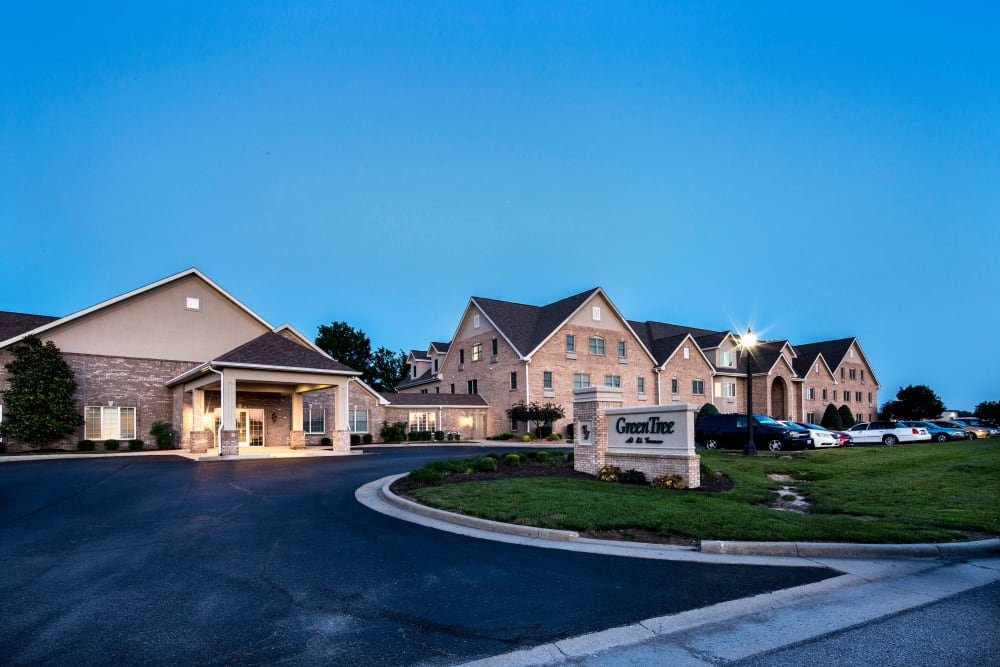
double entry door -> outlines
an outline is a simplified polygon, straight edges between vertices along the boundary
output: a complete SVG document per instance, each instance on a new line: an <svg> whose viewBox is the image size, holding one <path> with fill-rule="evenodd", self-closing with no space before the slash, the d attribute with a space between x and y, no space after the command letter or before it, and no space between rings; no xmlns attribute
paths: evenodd
<svg viewBox="0 0 1000 667"><path fill-rule="evenodd" d="M254 446L264 447L264 409L237 409L236 414L239 446Z"/></svg>

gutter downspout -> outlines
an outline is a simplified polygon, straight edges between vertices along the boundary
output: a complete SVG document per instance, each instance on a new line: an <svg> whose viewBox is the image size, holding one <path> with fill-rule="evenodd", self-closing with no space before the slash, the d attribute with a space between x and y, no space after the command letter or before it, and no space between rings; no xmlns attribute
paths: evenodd
<svg viewBox="0 0 1000 667"><path fill-rule="evenodd" d="M209 364L208 370L217 374L220 376L220 421L218 430L216 434L216 438L219 455L221 458L222 454L222 449L221 434L224 424L225 413L224 388L224 373L217 370Z"/></svg>
<svg viewBox="0 0 1000 667"><path fill-rule="evenodd" d="M525 393L525 404L530 406L530 392L529 369L530 359L524 359ZM531 426L530 421L527 424L528 433L531 434Z"/></svg>
<svg viewBox="0 0 1000 667"><path fill-rule="evenodd" d="M662 406L661 379L662 367L655 367L653 368L656 378L656 388L657 404Z"/></svg>

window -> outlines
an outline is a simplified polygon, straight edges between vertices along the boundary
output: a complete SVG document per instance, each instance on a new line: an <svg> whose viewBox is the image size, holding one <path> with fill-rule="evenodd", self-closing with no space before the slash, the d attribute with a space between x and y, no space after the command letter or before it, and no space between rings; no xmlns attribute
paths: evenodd
<svg viewBox="0 0 1000 667"><path fill-rule="evenodd" d="M690 357L690 351L689 347L684 347L683 350L683 358L685 359L689 359Z"/></svg>
<svg viewBox="0 0 1000 667"><path fill-rule="evenodd" d="M553 379L551 371L544 371L543 374L543 389L553 389Z"/></svg>
<svg viewBox="0 0 1000 667"><path fill-rule="evenodd" d="M497 338L493 338L492 340L491 347L491 354L495 357L498 353L498 342Z"/></svg>
<svg viewBox="0 0 1000 667"><path fill-rule="evenodd" d="M825 388L823 388L822 393L822 401L826 401L828 397L828 390Z"/></svg>
<svg viewBox="0 0 1000 667"><path fill-rule="evenodd" d="M460 349L459 352L459 362L460 364L464 364L464 349Z"/></svg>
<svg viewBox="0 0 1000 667"><path fill-rule="evenodd" d="M808 387L806 390L806 398L809 400L814 400L815 398L815 389L812 387Z"/></svg>
<svg viewBox="0 0 1000 667"><path fill-rule="evenodd" d="M518 430L518 426L519 422L511 417L509 424L510 424L509 428L511 432L517 432Z"/></svg>
<svg viewBox="0 0 1000 667"><path fill-rule="evenodd" d="M566 335L566 352L575 352L575 335Z"/></svg>
<svg viewBox="0 0 1000 667"><path fill-rule="evenodd" d="M416 366L412 366L414 367L411 367L411 376L412 378L416 378L417 376L417 370Z"/></svg>
<svg viewBox="0 0 1000 667"><path fill-rule="evenodd" d="M843 394L843 399L845 403L850 402L851 398L851 392L844 389Z"/></svg>
<svg viewBox="0 0 1000 667"><path fill-rule="evenodd" d="M87 406L85 410L86 421L85 436L88 440L100 441L109 439L128 440L136 438L136 407L123 407Z"/></svg>
<svg viewBox="0 0 1000 667"><path fill-rule="evenodd" d="M855 380L856 378L856 369L852 368L850 369L849 370L849 376L851 380Z"/></svg>
<svg viewBox="0 0 1000 667"><path fill-rule="evenodd" d="M439 368L439 361L436 357L434 360L434 371L435 375L438 372Z"/></svg>
<svg viewBox="0 0 1000 667"><path fill-rule="evenodd" d="M612 387L620 388L621 384L621 377L616 375L605 375L605 386Z"/></svg>
<svg viewBox="0 0 1000 667"><path fill-rule="evenodd" d="M421 389L420 393L422 394L426 394L428 393L428 389L424 388L425 389Z"/></svg>
<svg viewBox="0 0 1000 667"><path fill-rule="evenodd" d="M578 389L588 387L590 386L590 374L576 373L574 375L574 389Z"/></svg>
<svg viewBox="0 0 1000 667"><path fill-rule="evenodd" d="M472 349L472 361L475 362L480 361L482 357L482 347L481 343L474 343Z"/></svg>
<svg viewBox="0 0 1000 667"><path fill-rule="evenodd" d="M734 366L734 353L731 351L719 352L719 353L719 366L725 366L730 367Z"/></svg>
<svg viewBox="0 0 1000 667"><path fill-rule="evenodd" d="M645 386L644 377L639 377L637 380L637 388L639 394L645 394Z"/></svg>
<svg viewBox="0 0 1000 667"><path fill-rule="evenodd" d="M435 388L435 393L440 393L440 388L441 387L437 386Z"/></svg>
<svg viewBox="0 0 1000 667"><path fill-rule="evenodd" d="M200 298L196 297L186 297L186 309L196 311L200 310Z"/></svg>
<svg viewBox="0 0 1000 667"><path fill-rule="evenodd" d="M726 398L736 398L736 382L720 382L718 385L719 390L717 395Z"/></svg>
<svg viewBox="0 0 1000 667"><path fill-rule="evenodd" d="M671 379L671 394L679 394L679 382L677 377Z"/></svg>
<svg viewBox="0 0 1000 667"><path fill-rule="evenodd" d="M863 421L863 418L862 413L857 413L855 416L856 421L859 422Z"/></svg>
<svg viewBox="0 0 1000 667"><path fill-rule="evenodd" d="M303 431L308 434L321 434L325 433L325 408L308 404L303 406Z"/></svg>
<svg viewBox="0 0 1000 667"><path fill-rule="evenodd" d="M862 392L859 391L855 393L855 401L860 403L863 401L863 397Z"/></svg>
<svg viewBox="0 0 1000 667"><path fill-rule="evenodd" d="M432 431L436 430L436 413L432 412L409 412L409 431Z"/></svg>
<svg viewBox="0 0 1000 667"><path fill-rule="evenodd" d="M595 321L601 321L601 308L598 306L592 306L592 319Z"/></svg>
<svg viewBox="0 0 1000 667"><path fill-rule="evenodd" d="M692 393L696 395L704 395L704 380L692 380Z"/></svg>
<svg viewBox="0 0 1000 667"><path fill-rule="evenodd" d="M816 422L816 413L814 412L808 412L806 416L806 422L810 423L811 424L815 424Z"/></svg>
<svg viewBox="0 0 1000 667"><path fill-rule="evenodd" d="M589 348L590 354L603 356L605 353L605 342L603 338L597 337L591 337L589 340Z"/></svg>
<svg viewBox="0 0 1000 667"><path fill-rule="evenodd" d="M855 357L855 353L853 348L852 346L849 350L849 356L850 358L854 358Z"/></svg>
<svg viewBox="0 0 1000 667"><path fill-rule="evenodd" d="M478 385L477 380L470 380L467 382L468 394L478 394Z"/></svg>
<svg viewBox="0 0 1000 667"><path fill-rule="evenodd" d="M835 403L837 400L837 390L833 390L832 393L832 399Z"/></svg>
<svg viewBox="0 0 1000 667"><path fill-rule="evenodd" d="M480 326L480 318L479 314L474 314L473 320L473 324L474 328L479 328Z"/></svg>
<svg viewBox="0 0 1000 667"><path fill-rule="evenodd" d="M868 392L868 401L870 405L872 402L872 393L870 392Z"/></svg>
<svg viewBox="0 0 1000 667"><path fill-rule="evenodd" d="M841 380L844 380L845 378L845 368L841 368L840 371Z"/></svg>
<svg viewBox="0 0 1000 667"><path fill-rule="evenodd" d="M618 341L618 355L621 359L626 357L626 345L625 341Z"/></svg>
<svg viewBox="0 0 1000 667"><path fill-rule="evenodd" d="M517 390L517 372L510 372L510 390Z"/></svg>
<svg viewBox="0 0 1000 667"><path fill-rule="evenodd" d="M863 369L861 370L860 371L860 375L861 383L864 384L865 384L865 373Z"/></svg>
<svg viewBox="0 0 1000 667"><path fill-rule="evenodd" d="M450 388L450 392L451 394L455 394L455 384L453 383L451 383Z"/></svg>

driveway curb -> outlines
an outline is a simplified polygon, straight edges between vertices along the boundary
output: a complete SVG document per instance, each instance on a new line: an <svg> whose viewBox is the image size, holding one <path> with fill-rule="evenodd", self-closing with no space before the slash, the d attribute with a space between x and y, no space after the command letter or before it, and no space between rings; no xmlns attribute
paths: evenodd
<svg viewBox="0 0 1000 667"><path fill-rule="evenodd" d="M699 551L712 554L770 556L800 558L894 558L922 558L945 559L979 558L1000 555L1000 538L968 542L933 544L872 544L781 542L751 542L702 540ZM532 527L492 521L432 508L400 497L390 490L391 484L409 473L404 473L379 480L379 496L401 510L441 521L492 532L564 542L572 542L580 539L579 532Z"/></svg>

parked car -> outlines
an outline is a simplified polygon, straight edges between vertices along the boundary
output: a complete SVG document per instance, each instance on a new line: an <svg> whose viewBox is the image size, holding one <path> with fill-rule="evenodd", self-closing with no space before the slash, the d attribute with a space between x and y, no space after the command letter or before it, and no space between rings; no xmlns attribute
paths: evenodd
<svg viewBox="0 0 1000 667"><path fill-rule="evenodd" d="M792 426L798 426L809 431L813 448L826 447L835 447L840 446L840 437L834 433L820 426L814 424L803 422L782 421L781 423Z"/></svg>
<svg viewBox="0 0 1000 667"><path fill-rule="evenodd" d="M839 437L839 446L849 446L853 445L853 443L850 436L847 432L843 431L827 429L832 433Z"/></svg>
<svg viewBox="0 0 1000 667"><path fill-rule="evenodd" d="M995 437L1000 436L1000 429L985 420L977 418L958 418L951 421L957 424L967 426L986 429L989 433L989 437Z"/></svg>
<svg viewBox="0 0 1000 667"><path fill-rule="evenodd" d="M747 418L745 414L726 414L708 415L696 426L695 439L697 443L711 450L722 448L727 449L742 449L747 443ZM779 451L787 449L805 449L813 444L808 430L798 426L787 426L767 416L761 415L753 415L754 423L754 443L757 448L772 451Z"/></svg>
<svg viewBox="0 0 1000 667"><path fill-rule="evenodd" d="M934 420L932 423L936 425L944 427L959 428L964 430L971 434L972 438L986 438L990 437L990 432L988 428L968 425L957 421Z"/></svg>
<svg viewBox="0 0 1000 667"><path fill-rule="evenodd" d="M902 424L913 427L921 427L926 428L931 436L932 441L939 442L945 442L953 440L966 440L974 437L971 433L963 429L956 427L952 427L940 426L932 422L920 421L903 421Z"/></svg>
<svg viewBox="0 0 1000 667"><path fill-rule="evenodd" d="M926 428L907 426L899 422L879 421L875 422L865 422L857 424L847 430L854 444L871 443L882 443L890 446L902 442L930 441L931 437Z"/></svg>

